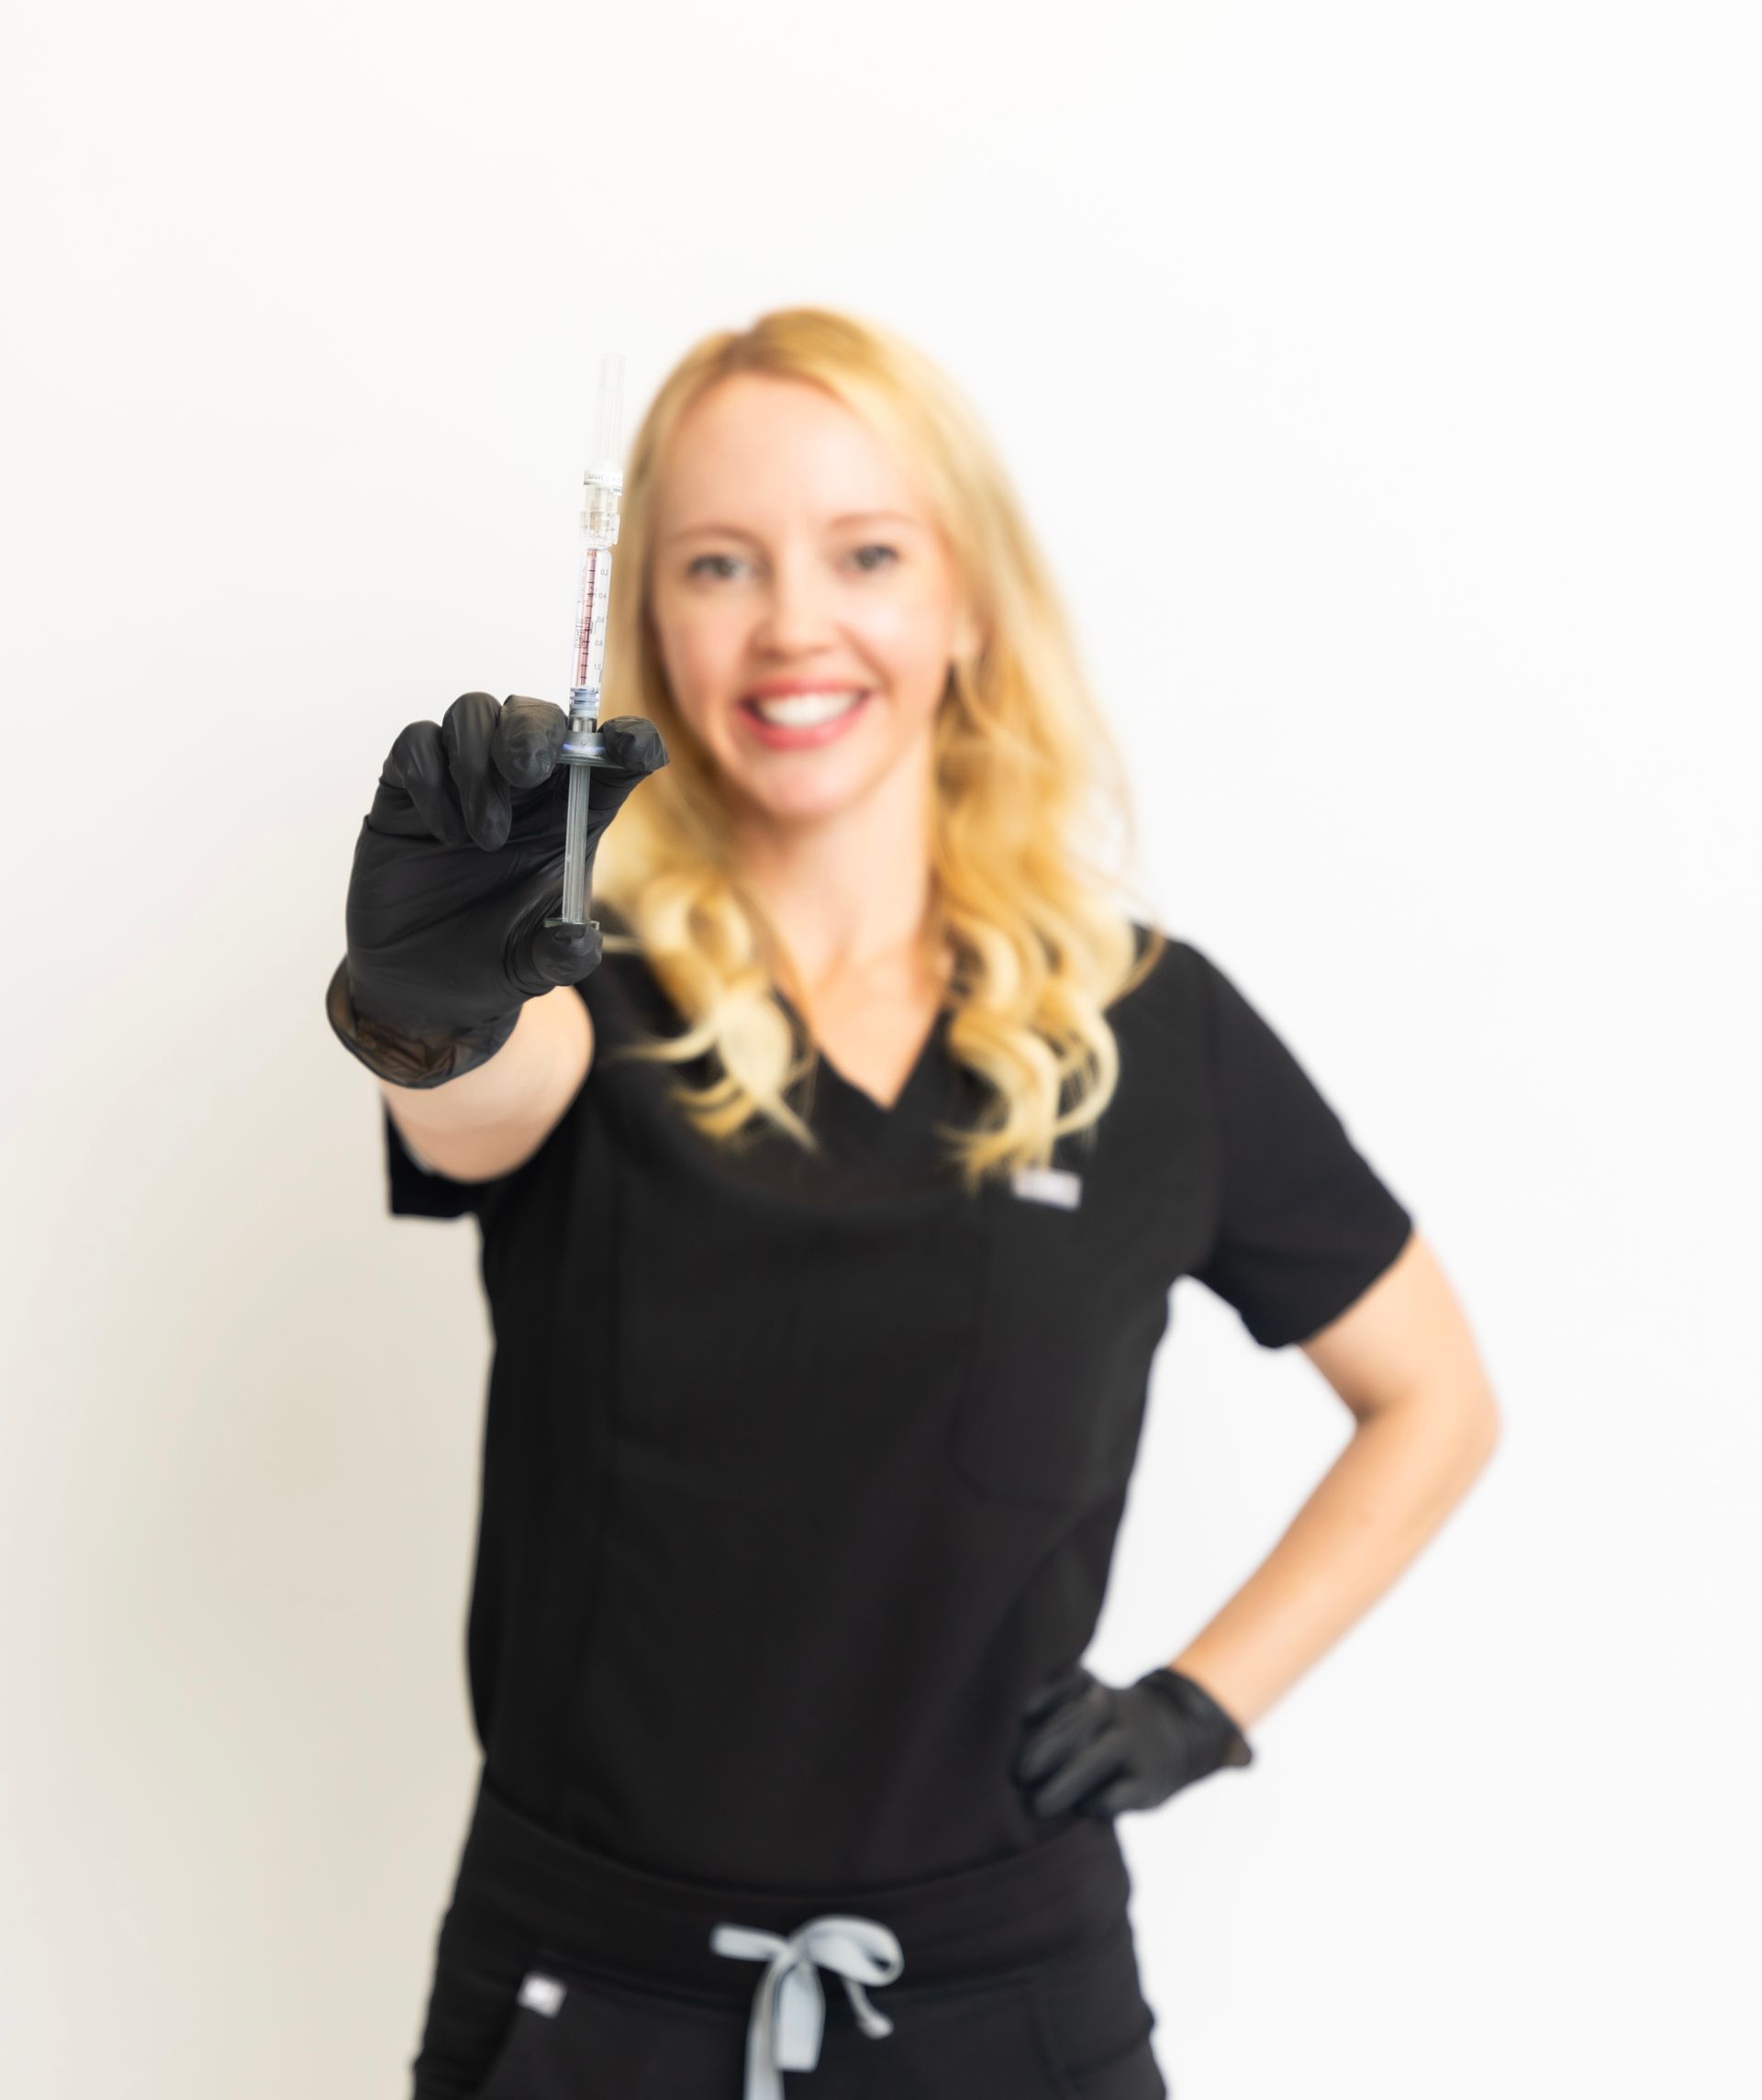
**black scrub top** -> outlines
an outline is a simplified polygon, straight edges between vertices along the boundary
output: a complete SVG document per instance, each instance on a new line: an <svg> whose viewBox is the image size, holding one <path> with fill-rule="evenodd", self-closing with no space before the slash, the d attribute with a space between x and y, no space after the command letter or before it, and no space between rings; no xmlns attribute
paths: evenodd
<svg viewBox="0 0 1762 2100"><path fill-rule="evenodd" d="M420 1167L385 1116L393 1212L476 1218L494 1338L466 1657L474 1726L493 1784L545 1826L658 1873L801 1891L882 1883L959 1870L1055 1836L1076 1815L1033 1816L1009 1773L1028 1692L1084 1653L1098 1617L1173 1285L1192 1276L1231 1304L1264 1347L1305 1339L1345 1309L1394 1260L1413 1223L1271 1026L1199 947L1172 937L1150 976L1107 1011L1120 1048L1119 1089L1094 1134L1061 1138L1051 1172L962 1192L932 1127L976 1118L985 1085L948 1056L946 1006L895 1105L886 1110L820 1056L804 1113L827 1149L818 1160L772 1127L734 1153L698 1136L665 1091L675 1071L700 1085L711 1069L607 1058L636 1029L673 1034L685 1025L640 955L608 954L580 988L596 1028L595 1064L569 1109L532 1159L496 1181L464 1184Z"/></svg>

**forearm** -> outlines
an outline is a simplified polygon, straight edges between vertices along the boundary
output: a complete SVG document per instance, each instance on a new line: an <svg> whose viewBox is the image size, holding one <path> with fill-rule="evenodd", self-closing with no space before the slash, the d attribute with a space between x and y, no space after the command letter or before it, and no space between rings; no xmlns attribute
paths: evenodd
<svg viewBox="0 0 1762 2100"><path fill-rule="evenodd" d="M526 1000L509 1039L494 1056L441 1085L410 1089L382 1079L377 1082L397 1126L429 1162L462 1178L485 1178L504 1170L539 1143L579 1089L591 1060L592 1031L587 1011L578 990L567 986Z"/></svg>
<svg viewBox="0 0 1762 2100"><path fill-rule="evenodd" d="M1254 1574L1172 1663L1202 1685L1244 1729L1257 1720L1386 1592L1447 1518L1485 1465L1497 1438L1496 1410L1483 1389L1466 1384L1459 1391L1422 1393L1366 1418Z"/></svg>

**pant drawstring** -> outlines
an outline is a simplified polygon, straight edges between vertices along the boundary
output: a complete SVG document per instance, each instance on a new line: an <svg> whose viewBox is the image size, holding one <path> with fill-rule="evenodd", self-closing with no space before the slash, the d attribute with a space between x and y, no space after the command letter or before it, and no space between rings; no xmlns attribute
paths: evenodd
<svg viewBox="0 0 1762 2100"><path fill-rule="evenodd" d="M765 1960L768 1964L757 1985L747 2031L745 2100L783 2100L782 2070L814 2070L819 2061L824 2025L824 1998L818 1968L840 1974L863 2032L874 2039L890 2034L893 2022L871 2005L862 1985L893 1983L903 1971L903 1959L898 1938L878 1920L828 1913L809 1921L786 1937L761 1929L723 1923L712 1929L711 1949L733 1958Z"/></svg>

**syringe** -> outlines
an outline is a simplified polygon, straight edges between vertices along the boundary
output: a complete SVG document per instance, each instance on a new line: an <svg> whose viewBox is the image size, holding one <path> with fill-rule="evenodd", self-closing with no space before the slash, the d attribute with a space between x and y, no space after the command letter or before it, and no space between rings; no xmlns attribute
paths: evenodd
<svg viewBox="0 0 1762 2100"><path fill-rule="evenodd" d="M613 547L618 538L622 476L621 407L623 367L622 353L609 352L602 356L595 449L584 475L585 496L581 521L585 536L576 609L574 658L570 693L567 731L559 761L569 765L563 895L560 911L546 925L598 925L587 918L587 825L591 766L605 755L597 720L599 713Z"/></svg>

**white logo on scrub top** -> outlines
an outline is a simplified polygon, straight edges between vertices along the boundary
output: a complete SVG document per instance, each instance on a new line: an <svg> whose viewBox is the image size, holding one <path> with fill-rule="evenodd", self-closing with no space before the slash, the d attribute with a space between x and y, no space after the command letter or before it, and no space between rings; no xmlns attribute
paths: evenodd
<svg viewBox="0 0 1762 2100"><path fill-rule="evenodd" d="M1019 1167L1012 1173L1011 1185L1016 1195L1028 1200L1049 1203L1074 1210L1079 1206L1082 1183L1082 1177L1072 1170L1050 1167Z"/></svg>
<svg viewBox="0 0 1762 2100"><path fill-rule="evenodd" d="M528 1972L522 1983L519 1995L519 2004L532 2008L548 2016L555 2016L563 2005L566 1987L558 1980L541 1972Z"/></svg>

